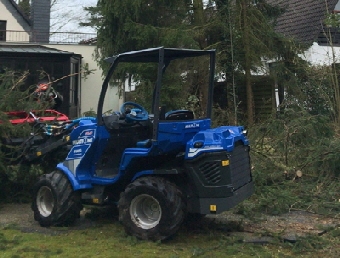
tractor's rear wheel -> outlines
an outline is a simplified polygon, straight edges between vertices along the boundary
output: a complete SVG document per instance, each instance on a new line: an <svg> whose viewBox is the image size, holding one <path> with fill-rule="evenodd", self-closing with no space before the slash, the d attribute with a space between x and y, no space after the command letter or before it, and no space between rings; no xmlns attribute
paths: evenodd
<svg viewBox="0 0 340 258"><path fill-rule="evenodd" d="M82 207L79 193L74 191L67 177L60 171L55 171L49 174L42 175L37 183L33 186L33 196L32 209L34 213L34 219L39 222L40 225L45 227L52 226L70 226L78 218L79 218Z"/></svg>
<svg viewBox="0 0 340 258"><path fill-rule="evenodd" d="M183 200L181 191L174 184L163 178L151 177L144 177L136 180L129 185L121 196L119 203L119 219L124 226L127 234L134 236L140 239L157 241L158 240L163 240L176 233L182 223L185 216L185 204Z"/></svg>

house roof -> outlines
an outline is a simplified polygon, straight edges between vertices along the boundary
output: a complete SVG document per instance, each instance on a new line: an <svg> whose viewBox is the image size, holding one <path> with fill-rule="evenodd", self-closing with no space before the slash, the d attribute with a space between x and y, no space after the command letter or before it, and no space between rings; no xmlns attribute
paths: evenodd
<svg viewBox="0 0 340 258"><path fill-rule="evenodd" d="M332 13L335 9L335 7L339 0L273 0L267 0L268 3L275 6L278 5L285 8L286 12L278 18L276 27L275 28L277 32L281 33L287 37L291 37L302 43L309 43L316 42L319 34L323 29L323 21L326 17L326 13Z"/></svg>
<svg viewBox="0 0 340 258"><path fill-rule="evenodd" d="M29 29L30 31L31 23L30 18L26 16L19 7L14 0L0 0L5 6L8 10L23 28L28 31Z"/></svg>
<svg viewBox="0 0 340 258"><path fill-rule="evenodd" d="M39 45L16 45L0 44L0 53L8 53L27 54L57 54L70 55L74 55L74 53L72 52L64 51Z"/></svg>

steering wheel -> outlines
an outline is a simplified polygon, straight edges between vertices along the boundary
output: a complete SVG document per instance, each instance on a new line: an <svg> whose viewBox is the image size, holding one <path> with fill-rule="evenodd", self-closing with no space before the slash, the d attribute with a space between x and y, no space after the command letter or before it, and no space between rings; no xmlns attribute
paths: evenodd
<svg viewBox="0 0 340 258"><path fill-rule="evenodd" d="M126 114L125 117L126 122L130 123L131 122L141 121L145 121L149 119L148 113L145 109L145 108L140 105L133 102L126 102L122 104L120 108L120 112L123 114ZM132 106L136 108L130 109L132 110L128 113L125 111L127 111L126 108L128 106Z"/></svg>

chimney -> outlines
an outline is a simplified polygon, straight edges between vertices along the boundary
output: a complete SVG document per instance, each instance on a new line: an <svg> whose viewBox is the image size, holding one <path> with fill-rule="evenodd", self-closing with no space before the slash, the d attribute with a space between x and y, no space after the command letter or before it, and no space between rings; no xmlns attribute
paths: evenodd
<svg viewBox="0 0 340 258"><path fill-rule="evenodd" d="M40 43L48 43L49 41L50 25L50 10L51 0L32 0L31 7L31 17L33 33L34 36L33 41Z"/></svg>

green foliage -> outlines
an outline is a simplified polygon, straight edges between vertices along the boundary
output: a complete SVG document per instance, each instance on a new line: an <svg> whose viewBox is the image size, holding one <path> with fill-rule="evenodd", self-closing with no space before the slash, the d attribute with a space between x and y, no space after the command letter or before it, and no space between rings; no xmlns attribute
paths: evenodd
<svg viewBox="0 0 340 258"><path fill-rule="evenodd" d="M190 10L189 1L157 0L149 1L147 4L143 1L139 1L131 0L127 1L111 0L102 0L98 2L96 7L88 8L91 18L90 24L98 29L97 35L98 56L98 60L104 69L108 67L102 61L104 57L111 56L123 52L151 47L165 46L166 47L176 47L180 46L185 47L196 47L191 35L185 31L188 28L184 25L188 23L187 16Z"/></svg>
<svg viewBox="0 0 340 258"><path fill-rule="evenodd" d="M31 88L24 88L24 82L28 74L27 72L23 74L18 74L7 70L7 72L0 74L0 134L3 140L4 138L17 137L27 137L30 131L30 127L26 124L20 124L14 127L9 121L9 119L14 118L8 116L5 112L12 111L24 111L28 112L32 110L39 109L42 105L36 101L32 101ZM0 166L4 166L3 162L6 155L0 151ZM1 147L2 142L1 140L0 147Z"/></svg>
<svg viewBox="0 0 340 258"><path fill-rule="evenodd" d="M198 57L196 58L187 58L183 60L176 60L171 62L163 76L161 93L160 96L160 106L165 106L167 111L184 109L193 111L196 117L201 117L205 115L206 111L205 109L207 101L208 81L208 73L207 69L209 60L204 57ZM126 92L124 100L139 103L149 111L151 111L151 106L153 102L153 93L156 82L157 67L154 63L153 65L136 65L130 66L128 72L134 74L133 79L136 83L136 91ZM134 69L139 69L139 73L133 73Z"/></svg>
<svg viewBox="0 0 340 258"><path fill-rule="evenodd" d="M95 111L92 109L90 109L90 110L83 113L83 117L96 117L97 116L96 111Z"/></svg>
<svg viewBox="0 0 340 258"><path fill-rule="evenodd" d="M255 70L263 65L261 58L272 58L277 57L280 50L276 48L276 41L279 41L279 35L274 30L272 23L281 13L280 7L272 7L264 1L257 1L258 3L254 5L248 0L243 0L241 1L237 1L236 5L232 7L231 14L234 19L232 25L233 31L229 33L234 33L235 45L238 46L234 49L238 60L243 69L245 69L247 58L250 63L249 66ZM246 17L242 16L245 12ZM245 45L251 43L251 46Z"/></svg>
<svg viewBox="0 0 340 258"><path fill-rule="evenodd" d="M323 116L313 116L302 110L300 111L286 109L285 113L278 118L271 120L260 127L261 132L255 132L252 137L256 137L253 142L256 147L256 151L273 159L277 164L281 164L282 167L301 169L308 169L312 173L319 171L319 162L324 162L329 153L330 147L336 139L333 138L333 129L328 118ZM337 150L332 147L332 151ZM335 167L333 171L336 171Z"/></svg>
<svg viewBox="0 0 340 258"><path fill-rule="evenodd" d="M37 174L37 169L29 166L17 166L11 165L16 162L19 145L18 147L5 145L6 139L21 138L28 138L32 130L31 126L25 123L16 125L15 126L9 122L10 117L3 112L14 111L24 111L28 112L32 110L38 110L44 108L43 104L33 100L31 93L33 89L29 88L25 88L24 83L28 73L26 72L22 74L10 71L6 71L0 74L0 133L1 137L0 142L0 194L2 197L2 201L14 200L19 201L28 200L28 193L32 184L34 181Z"/></svg>
<svg viewBox="0 0 340 258"><path fill-rule="evenodd" d="M252 162L254 179L256 186L256 193L252 198L252 205L242 204L239 212L246 214L256 211L262 211L272 214L284 213L292 209L300 209L325 214L337 214L340 209L340 188L339 184L340 154L340 141L335 131L334 125L327 116L313 115L303 110L286 109L277 119L272 119L249 130L250 140L252 144L251 158Z"/></svg>
<svg viewBox="0 0 340 258"><path fill-rule="evenodd" d="M275 68L279 80L283 83L286 90L285 98L276 117L250 128L249 133L252 150L252 161L254 178L256 185L256 193L252 198L252 205L249 206L245 204L239 206L239 212L246 214L251 214L255 211L265 211L271 214L276 214L286 212L290 209L300 209L326 214L336 214L339 210L339 185L340 143L336 121L336 106L334 102L333 71L332 67L323 66L317 67L310 67L299 59L295 59L287 66L282 66L279 62ZM302 177L297 176L297 172L302 173Z"/></svg>
<svg viewBox="0 0 340 258"><path fill-rule="evenodd" d="M91 18L90 22L85 25L94 27L98 29L97 46L97 60L106 73L109 65L102 60L106 57L128 51L159 46L204 49L217 49L217 72L223 74L226 84L229 102L233 105L233 120L238 123L239 106L236 94L235 73L246 72L247 81L247 102L248 110L245 114L252 117L253 109L253 101L250 72L263 68L263 58L278 59L282 60L282 64L288 64L291 60L296 58L298 46L275 33L273 26L277 18L284 10L277 5L270 6L265 0L251 1L247 0L237 1L224 0L208 1L197 0L193 1L185 1L153 0L146 3L142 1L115 1L100 0L95 7L87 8ZM119 69L114 78L123 81L131 74L143 84L150 79L148 74L142 71L131 73L131 66L126 66ZM174 94L181 91L181 84L172 84L168 94ZM138 89L138 95L147 95L150 91L149 86L150 82L146 82L145 93L141 93L142 89Z"/></svg>
<svg viewBox="0 0 340 258"><path fill-rule="evenodd" d="M238 124L239 102L236 88L242 86L235 83L236 74L241 72L246 86L246 102L247 112L244 113L248 118L248 123L251 124L254 120L253 116L254 110L253 90L252 83L251 72L258 72L264 69L264 59L278 59L285 63L288 56L284 54L287 50L292 48L292 42L288 41L275 32L273 26L277 17L284 11L279 7L270 5L264 1L253 1L243 0L237 2L225 0L216 2L217 11L213 13L213 17L210 23L206 25L206 34L209 35L209 41L210 45L217 49L218 53L217 57L218 63L217 71L221 72L225 77L227 94L226 99L230 94L233 98L228 98L231 108L233 104L234 122ZM295 57L297 53L296 51L290 51L290 57Z"/></svg>
<svg viewBox="0 0 340 258"><path fill-rule="evenodd" d="M338 13L328 13L326 16L326 17L324 21L325 25L327 25L329 27L334 27L336 28L340 26L340 17Z"/></svg>
<svg viewBox="0 0 340 258"><path fill-rule="evenodd" d="M23 111L27 111L41 107L41 104L33 100L32 92L33 86L28 88L24 86L24 82L28 76L28 72L19 73L12 71L5 70L5 72L0 74L0 89L1 93L0 98L0 111L4 112L9 111L13 111L17 110Z"/></svg>
<svg viewBox="0 0 340 258"><path fill-rule="evenodd" d="M36 181L38 177L42 174L41 166L33 165L23 164L21 165L16 165L6 166L2 168L0 175L0 183L1 187L0 192L1 196L3 196L1 202L17 202L21 203L30 202L31 200L30 192L33 185Z"/></svg>
<svg viewBox="0 0 340 258"><path fill-rule="evenodd" d="M30 0L19 0L19 1L18 5L23 12L27 17L30 17Z"/></svg>
<svg viewBox="0 0 340 258"><path fill-rule="evenodd" d="M337 109L335 103L335 91L333 85L333 76L334 76L332 67L326 66L310 66L305 62L301 60L297 60L288 67L284 67L279 63L274 67L273 71L276 75L277 79L285 90L284 100L279 108L283 110L287 108L295 110L304 110L313 115L322 115L330 117L335 122L336 111Z"/></svg>

